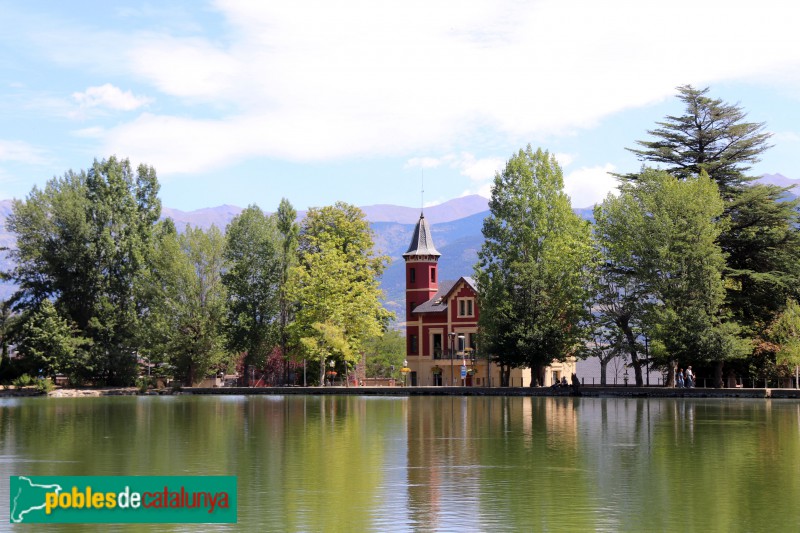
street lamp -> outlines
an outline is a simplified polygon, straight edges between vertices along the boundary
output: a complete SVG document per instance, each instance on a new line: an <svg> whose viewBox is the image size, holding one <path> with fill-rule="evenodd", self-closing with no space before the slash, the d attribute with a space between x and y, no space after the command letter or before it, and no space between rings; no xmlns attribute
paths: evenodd
<svg viewBox="0 0 800 533"><path fill-rule="evenodd" d="M465 373L466 371L465 348L465 337L463 333L458 335L459 342L459 346L461 353L462 357L461 378L462 382L462 386L465 386L466 381L466 377Z"/></svg>
<svg viewBox="0 0 800 533"><path fill-rule="evenodd" d="M451 332L448 334L450 341L450 358L451 378L450 385L452 386L454 383L453 366L454 352L455 332Z"/></svg>

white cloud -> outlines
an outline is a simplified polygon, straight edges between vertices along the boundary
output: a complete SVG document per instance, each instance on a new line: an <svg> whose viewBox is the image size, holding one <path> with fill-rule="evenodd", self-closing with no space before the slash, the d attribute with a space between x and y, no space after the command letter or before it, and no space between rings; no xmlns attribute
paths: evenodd
<svg viewBox="0 0 800 533"><path fill-rule="evenodd" d="M381 2L299 0L292 2L253 2L245 0L217 0L214 4L226 33L150 29L138 32L81 31L83 47L68 39L40 40L63 47L51 53L64 63L127 73L165 95L179 99L188 109L156 115L146 114L108 131L107 148L154 164L163 172L189 172L251 157L272 157L300 161L462 150L476 137L515 145L596 125L601 119L624 109L646 105L674 95L674 86L689 82L700 86L718 81L757 79L800 70L800 47L796 46L794 7L783 0L762 0L757 11L742 0L714 1L674 0L667 9L646 2L565 0L519 1L408 0L400 5ZM109 84L77 95L79 102L116 109L139 109L146 101ZM475 180L476 188L485 187L485 169L476 164L463 172ZM192 118L191 111L214 108L216 118ZM696 50L723 50L712 61ZM567 153L556 155L565 167L572 163ZM669 39L655 37L661 28L669 28ZM714 24L687 23L686 12L693 21L714 20Z"/></svg>
<svg viewBox="0 0 800 533"><path fill-rule="evenodd" d="M86 138L101 138L105 136L105 131L102 127L97 126L93 127L84 128L72 131L72 134L77 137Z"/></svg>
<svg viewBox="0 0 800 533"><path fill-rule="evenodd" d="M443 162L439 159L431 157L417 157L409 159L406 163L406 168L437 168Z"/></svg>
<svg viewBox="0 0 800 533"><path fill-rule="evenodd" d="M570 197L573 208L579 208L588 207L600 202L610 193L615 193L618 181L608 173L616 171L614 165L608 164L602 166L581 168L570 173L564 177L564 190Z"/></svg>
<svg viewBox="0 0 800 533"><path fill-rule="evenodd" d="M782 132L775 132L773 135L772 140L777 141L792 142L792 143L796 142L800 142L800 136L797 132L789 131Z"/></svg>
<svg viewBox="0 0 800 533"><path fill-rule="evenodd" d="M554 155L557 161L562 168L569 166L573 162L575 158L575 154L563 153L556 153L552 155Z"/></svg>
<svg viewBox="0 0 800 533"><path fill-rule="evenodd" d="M44 154L42 150L32 146L28 143L17 141L9 141L0 139L0 162L16 162L30 164L41 164L45 162Z"/></svg>
<svg viewBox="0 0 800 533"><path fill-rule="evenodd" d="M108 83L107 84L87 88L85 92L76 92L72 94L72 98L83 108L90 108L101 107L114 110L129 111L135 110L149 103L151 100L147 98L134 96L131 91L123 91L119 88Z"/></svg>

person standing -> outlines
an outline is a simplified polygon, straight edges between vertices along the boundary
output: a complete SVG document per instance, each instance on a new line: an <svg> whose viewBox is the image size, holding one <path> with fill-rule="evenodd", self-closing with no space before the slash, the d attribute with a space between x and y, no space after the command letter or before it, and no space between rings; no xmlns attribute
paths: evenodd
<svg viewBox="0 0 800 533"><path fill-rule="evenodd" d="M683 370L684 369L680 368L677 373L676 378L676 383L678 388L683 388L684 386L684 375Z"/></svg>
<svg viewBox="0 0 800 533"><path fill-rule="evenodd" d="M685 377L685 383L687 388L692 388L694 385L694 377L691 366L688 366L686 370Z"/></svg>

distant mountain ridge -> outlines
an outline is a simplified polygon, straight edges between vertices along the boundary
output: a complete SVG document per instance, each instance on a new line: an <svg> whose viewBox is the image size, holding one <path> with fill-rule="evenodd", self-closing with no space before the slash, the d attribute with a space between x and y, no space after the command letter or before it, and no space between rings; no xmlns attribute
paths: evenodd
<svg viewBox="0 0 800 533"><path fill-rule="evenodd" d="M472 275L478 252L483 242L481 231L483 220L488 213L489 200L476 194L454 199L441 204L424 208L425 217L431 225L432 235L437 248L443 254L440 263L440 279L454 279L464 275ZM404 271L402 255L407 249L415 225L419 218L421 209L387 204L378 204L361 207L374 232L376 251L389 257L392 261L382 277L381 284L385 294L385 305L401 318L404 310ZM233 218L242 212L243 208L231 205L222 205L191 211L184 211L167 207L162 207L162 218L171 217L180 231L188 224L206 229L215 225L223 231ZM5 229L6 218L11 214L13 200L2 200L0 204L0 246L14 247L14 237ZM768 174L757 181L785 187L792 186L794 195L800 195L800 180L794 180L779 174ZM583 218L593 221L593 207L573 209ZM13 291L13 285L0 283L0 298L7 298ZM12 266L5 254L0 254L0 269L7 270ZM298 219L305 217L305 212L298 212Z"/></svg>

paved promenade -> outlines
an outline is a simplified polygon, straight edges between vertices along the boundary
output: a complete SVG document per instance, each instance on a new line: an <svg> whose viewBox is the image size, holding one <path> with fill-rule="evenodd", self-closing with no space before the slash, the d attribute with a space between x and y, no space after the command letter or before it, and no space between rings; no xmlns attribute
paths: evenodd
<svg viewBox="0 0 800 533"><path fill-rule="evenodd" d="M723 398L800 399L800 390L787 388L725 388L721 389L705 388L681 388L618 386L581 386L577 395L571 387L554 389L547 387L536 388L526 387L495 388L481 387L257 387L223 387L215 388L185 387L176 391L170 389L150 390L144 395L349 395L394 397L405 396L523 396L555 397L562 396L641 398ZM88 397L134 395L142 394L136 387L119 388L58 389L49 393L49 397ZM32 388L0 390L0 396L44 396L41 392Z"/></svg>
<svg viewBox="0 0 800 533"><path fill-rule="evenodd" d="M496 388L478 387L283 387L263 387L255 388L233 387L223 388L182 388L181 394L208 395L230 394L235 395L301 395L305 394L320 395L408 396L576 396L572 387L554 389L547 387L534 388L528 387ZM775 398L800 399L800 390L793 389L697 388L634 387L616 386L612 387L590 386L579 387L578 395L584 397L685 398Z"/></svg>

